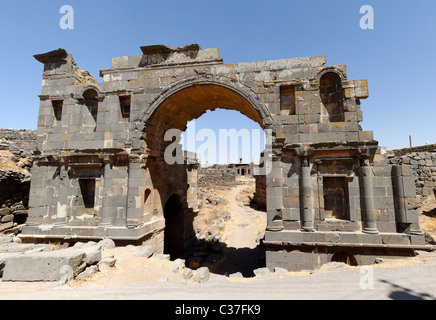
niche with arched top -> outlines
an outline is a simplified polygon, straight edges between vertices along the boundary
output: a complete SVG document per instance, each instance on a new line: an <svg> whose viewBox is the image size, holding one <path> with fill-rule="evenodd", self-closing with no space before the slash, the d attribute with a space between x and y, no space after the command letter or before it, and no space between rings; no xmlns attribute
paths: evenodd
<svg viewBox="0 0 436 320"><path fill-rule="evenodd" d="M173 194L168 200L165 205L164 212L165 224L164 247L164 254L170 254L172 259L177 257L182 256L184 249L184 209L182 200L179 195Z"/></svg>
<svg viewBox="0 0 436 320"><path fill-rule="evenodd" d="M327 112L330 122L343 122L344 120L343 102L342 83L341 77L335 72L328 72L323 75L320 80L320 95L323 106Z"/></svg>
<svg viewBox="0 0 436 320"><path fill-rule="evenodd" d="M98 105L98 98L97 100L98 95L97 91L94 89L87 89L83 94L83 102L82 102L88 109L91 115L95 122L96 123L97 123Z"/></svg>

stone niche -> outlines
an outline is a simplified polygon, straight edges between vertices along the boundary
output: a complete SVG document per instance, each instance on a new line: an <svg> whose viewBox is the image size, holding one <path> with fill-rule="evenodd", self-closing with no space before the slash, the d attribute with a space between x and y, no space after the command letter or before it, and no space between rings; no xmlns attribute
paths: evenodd
<svg viewBox="0 0 436 320"><path fill-rule="evenodd" d="M142 243L152 245L157 252L183 255L195 241L194 225L197 219L198 208L196 197L198 163L185 152L174 165L166 161L167 149L175 143L164 138L169 129L185 130L188 122L211 110L219 108L239 111L273 135L265 154L263 186L268 220L264 244L266 248L266 263L269 268L280 267L290 270L312 269L332 260L343 260L351 264L372 264L377 256L396 257L413 255L414 249L431 250L419 229L417 211L410 200L417 195L410 168L405 164L395 170L370 131L363 131L359 123L363 120L361 102L369 96L367 80L349 80L345 65L326 66L326 57L321 56L225 65L218 49L203 49L197 44L182 47L161 45L141 47L141 54L112 59L112 67L99 71L104 82L99 82L90 74L77 66L71 54L63 49L35 56L44 66L37 137L38 151L35 157L29 202L29 219L22 236L26 241L58 240L71 242L109 237L120 243Z"/></svg>

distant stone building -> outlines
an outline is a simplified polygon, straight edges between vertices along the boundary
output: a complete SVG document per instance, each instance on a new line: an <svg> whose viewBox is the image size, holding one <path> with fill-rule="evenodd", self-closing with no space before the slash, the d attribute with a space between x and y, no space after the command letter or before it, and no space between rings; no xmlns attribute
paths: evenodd
<svg viewBox="0 0 436 320"><path fill-rule="evenodd" d="M369 96L366 80L348 80L345 65L327 66L324 56L225 65L217 49L201 49L197 44L176 48L158 45L141 47L142 55L113 58L111 69L101 70L102 83L76 65L71 54L62 49L35 56L44 66L38 129L38 148L32 177L29 219L22 238L29 240L50 240L77 241L110 237L120 242L138 242L154 245L155 251L182 254L196 238L193 229L197 212L195 200L197 164L167 164L164 159L166 149L173 142L165 140L165 134L170 128L185 130L188 122L215 108L237 110L259 124L263 129L272 131L271 157L267 161L269 171L265 179L268 222L265 238L266 260L268 268L281 267L291 270L312 269L331 261L344 261L353 264L372 264L376 257L412 256L415 249L431 250L419 228L417 210L413 203L416 193L411 167L404 164L390 165L386 155L380 150L372 132L362 130L359 124L362 120L361 101Z"/></svg>
<svg viewBox="0 0 436 320"><path fill-rule="evenodd" d="M199 178L198 183L199 187L214 186L231 187L236 185L236 177L234 169L229 165L214 165L210 167L203 167L199 169L198 178Z"/></svg>
<svg viewBox="0 0 436 320"><path fill-rule="evenodd" d="M254 167L253 163L242 163L242 158L240 162L240 163L231 165L234 167L236 176L239 177L253 177L254 175Z"/></svg>

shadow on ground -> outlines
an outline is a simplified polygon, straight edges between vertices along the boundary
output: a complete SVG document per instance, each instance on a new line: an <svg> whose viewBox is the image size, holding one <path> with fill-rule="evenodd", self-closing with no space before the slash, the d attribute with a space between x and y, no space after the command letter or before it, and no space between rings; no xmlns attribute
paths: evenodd
<svg viewBox="0 0 436 320"><path fill-rule="evenodd" d="M245 277L253 277L254 273L253 271L259 268L265 267L265 248L261 245L259 245L255 248L240 248L224 247L224 253L223 258L215 264L209 267L211 272L216 274L225 275L230 275L239 272Z"/></svg>
<svg viewBox="0 0 436 320"><path fill-rule="evenodd" d="M389 294L389 298L393 300L435 300L436 298L429 294L425 293L416 292L412 290L393 283L386 280L379 280L383 283L390 285L392 288L391 287L392 292Z"/></svg>
<svg viewBox="0 0 436 320"><path fill-rule="evenodd" d="M200 267L208 267L211 273L222 275L229 275L240 272L246 278L254 276L254 270L265 267L265 248L261 243L255 248L238 248L228 247L225 243L215 242L206 242L204 241L199 243L185 255L187 266L191 268Z"/></svg>
<svg viewBox="0 0 436 320"><path fill-rule="evenodd" d="M435 208L432 210L427 212L423 212L423 216L424 215L431 218L436 217L436 208Z"/></svg>

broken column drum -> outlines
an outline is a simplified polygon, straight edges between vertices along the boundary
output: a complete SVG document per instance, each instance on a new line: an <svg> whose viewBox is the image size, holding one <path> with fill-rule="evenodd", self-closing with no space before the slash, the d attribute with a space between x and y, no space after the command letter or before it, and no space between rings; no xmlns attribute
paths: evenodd
<svg viewBox="0 0 436 320"><path fill-rule="evenodd" d="M414 196L415 190L404 190L406 186L413 186L413 177L391 167L384 153L370 131L363 131L359 124L362 120L361 101L369 96L367 80L348 80L345 65L326 66L326 58L321 56L225 65L217 49L202 49L196 44L177 48L161 45L140 47L143 54L112 59L112 68L101 70L102 82L98 82L90 73L78 67L70 53L61 49L34 56L44 67L37 135L38 149L35 155L29 203L29 218L21 236L27 241L62 241L97 240L108 236L118 242L151 244L157 252L179 252L189 249L194 242L198 208L196 196L198 163L184 153L184 163L168 164L164 158L168 146L174 143L163 138L169 129L185 130L188 122L211 110L220 109L237 110L272 133L272 143L268 146L270 156L267 160L266 201L268 224L265 236L266 262L269 268L279 267L291 270L312 269L341 256L360 264L372 264L376 257L398 257L412 255L415 248L426 249L424 236L419 232L418 213L408 200ZM176 197L181 209L168 212ZM171 228L165 245L165 227Z"/></svg>

